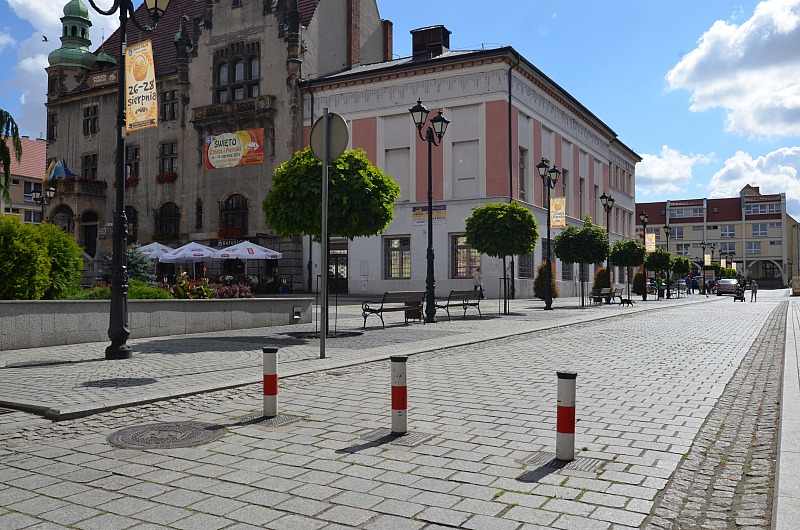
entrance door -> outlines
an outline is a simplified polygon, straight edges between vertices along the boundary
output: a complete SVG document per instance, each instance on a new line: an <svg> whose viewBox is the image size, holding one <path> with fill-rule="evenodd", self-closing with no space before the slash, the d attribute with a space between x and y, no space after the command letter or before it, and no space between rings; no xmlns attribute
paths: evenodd
<svg viewBox="0 0 800 530"><path fill-rule="evenodd" d="M331 244L329 266L329 292L332 294L348 294L348 267L347 242L341 244Z"/></svg>
<svg viewBox="0 0 800 530"><path fill-rule="evenodd" d="M81 243L84 248L84 250L90 257L95 257L97 247L98 227L98 218L96 214L92 212L87 212L82 216L81 225Z"/></svg>

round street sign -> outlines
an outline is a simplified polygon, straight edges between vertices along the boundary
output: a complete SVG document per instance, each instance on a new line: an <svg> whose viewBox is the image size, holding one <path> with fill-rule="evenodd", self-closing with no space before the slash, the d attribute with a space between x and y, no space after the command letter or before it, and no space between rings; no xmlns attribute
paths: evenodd
<svg viewBox="0 0 800 530"><path fill-rule="evenodd" d="M330 162L338 158L342 155L347 146L349 139L349 134L346 122L340 115L333 113L329 113L329 145L328 153ZM323 124L324 118L319 118L315 123L312 128L310 140L310 145L312 153L318 160L322 161L324 155L323 134Z"/></svg>

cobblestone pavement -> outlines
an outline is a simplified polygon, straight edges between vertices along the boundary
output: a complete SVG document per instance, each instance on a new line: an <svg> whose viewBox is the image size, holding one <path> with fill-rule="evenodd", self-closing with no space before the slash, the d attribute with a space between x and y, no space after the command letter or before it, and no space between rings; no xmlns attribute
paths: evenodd
<svg viewBox="0 0 800 530"><path fill-rule="evenodd" d="M694 444L657 500L653 514L645 529L712 529L767 528L771 527L771 518L777 444L784 339L788 303L781 303L774 311L695 438Z"/></svg>
<svg viewBox="0 0 800 530"><path fill-rule="evenodd" d="M742 408L742 428L756 421L750 406L728 396L741 375L758 371L767 382L751 390L768 415L769 390L780 382L780 369L766 363L772 338L781 343L775 324L790 299L782 292L763 291L759 303L735 304L728 296L650 311L603 313L611 318L585 320L555 316L548 327L504 337L434 347L436 338L425 337L431 350L408 359L409 427L412 435L431 435L411 447L368 436L390 426L389 351L399 353L420 334L476 334L477 321L459 321L456 328L417 325L399 328L392 345L373 345L384 361L349 366L320 363L317 370L305 369L281 380L280 413L301 419L273 428L245 420L261 413L261 386L255 384L107 411L72 420L49 422L20 412L0 430L0 528L119 528L426 529L629 529L648 524L681 484L685 464L698 448L708 447L707 428L751 440L746 428L728 432L714 413L720 408L730 415ZM184 449L119 449L106 438L124 427L186 420L207 422L224 429L225 435L216 441ZM577 371L577 460L568 466L553 465L557 370ZM484 319L490 328L527 325L525 317ZM745 491L734 488L730 510L751 509ZM740 457L755 471L756 457L769 459L769 449L759 447ZM767 506L770 483L761 482L757 491ZM717 490L740 478L719 474ZM770 334L770 342L755 341L761 332ZM766 437L770 422L755 426Z"/></svg>

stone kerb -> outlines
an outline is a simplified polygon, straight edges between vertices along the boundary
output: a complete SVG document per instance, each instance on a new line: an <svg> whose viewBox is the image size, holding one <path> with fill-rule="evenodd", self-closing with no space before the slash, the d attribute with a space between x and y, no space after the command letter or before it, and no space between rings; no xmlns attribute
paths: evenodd
<svg viewBox="0 0 800 530"><path fill-rule="evenodd" d="M132 300L128 302L132 339L216 331L278 326L312 322L312 298L281 297L277 298L191 300ZM0 351L6 350L106 341L111 303L107 300L82 300L78 301L0 301Z"/></svg>

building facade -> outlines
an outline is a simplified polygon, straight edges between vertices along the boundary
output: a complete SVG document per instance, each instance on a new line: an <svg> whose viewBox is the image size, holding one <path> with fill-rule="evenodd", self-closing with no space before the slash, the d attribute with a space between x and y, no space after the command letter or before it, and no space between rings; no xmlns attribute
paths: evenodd
<svg viewBox="0 0 800 530"><path fill-rule="evenodd" d="M635 236L635 164L642 159L618 139L613 130L511 47L467 52L449 50L450 32L441 25L411 31L413 57L349 68L338 73L313 79L303 101L306 133L325 108L345 118L349 125L350 148L363 148L371 160L401 184L401 196L395 205L395 218L381 235L352 241L332 239L332 284L343 293L372 294L392 290L424 290L426 271L427 227L427 144L419 138L409 111L420 99L434 117L439 109L451 121L440 146L432 149L433 230L437 292L446 294L449 290L471 288L474 269L481 265L485 289L491 297L501 292L501 278L513 275L515 296L531 298L538 265L546 258L547 216L546 191L535 166L544 159L562 173L551 196L566 196L567 225L581 225L587 215L599 226L608 226L612 241ZM465 220L476 205L517 200L536 216L541 237L533 253L507 260L505 272L502 260L478 255L465 242ZM561 296L575 295L578 291L578 266L561 262L554 257ZM599 198L605 193L615 199L614 207L607 216ZM319 248L312 247L312 270L320 274ZM593 280L589 267L587 281ZM561 229L552 229L553 238Z"/></svg>
<svg viewBox="0 0 800 530"><path fill-rule="evenodd" d="M42 139L31 140L27 135L20 137L23 153L22 159L18 163L12 149L10 168L10 188L11 204L4 204L4 214L18 216L24 223L38 224L42 222L42 205L37 203L34 199L35 192L42 192L42 180L46 167L46 142Z"/></svg>
<svg viewBox="0 0 800 530"><path fill-rule="evenodd" d="M301 94L304 79L364 61L375 62L391 57L391 23L381 20L374 0L293 0L222 2L214 0L173 0L153 31L144 33L128 22L127 46L148 39L152 41L159 109L159 126L127 133L125 151L125 206L130 241L145 244L155 240L174 247L190 241L221 247L246 239L280 251L284 255L279 264L282 275L292 278L295 290L303 287L302 238L277 236L265 223L261 205L270 190L274 169L303 147ZM59 160L76 175L57 180L58 194L48 209L53 221L69 231L95 260L110 254L115 190L117 73L120 45L119 29L92 52L91 15L82 0L70 0L63 9L61 47L49 55L47 107L47 161ZM208 147L219 137L246 137L247 156L234 165L218 163ZM134 15L140 24L151 23L143 3Z"/></svg>
<svg viewBox="0 0 800 530"><path fill-rule="evenodd" d="M786 198L784 193L762 195L758 187L747 185L740 192L739 197L707 199L669 200L664 202L638 203L636 207L638 212L646 212L649 216L647 232L655 234L657 248L665 249L674 256L683 256L689 259L695 272L702 270L704 244L706 253L711 255L713 262L720 262L723 258L727 266L736 269L738 274L756 279L761 286L786 286L790 278L797 274L798 252L797 221L786 213ZM668 248L664 227L671 226ZM643 228L637 217L637 230L640 234Z"/></svg>

